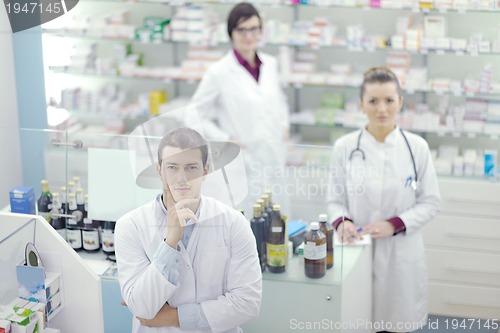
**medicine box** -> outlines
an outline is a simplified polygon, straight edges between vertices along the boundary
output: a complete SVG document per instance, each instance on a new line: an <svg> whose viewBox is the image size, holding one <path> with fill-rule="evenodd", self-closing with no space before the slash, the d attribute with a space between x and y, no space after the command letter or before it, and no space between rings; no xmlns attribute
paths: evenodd
<svg viewBox="0 0 500 333"><path fill-rule="evenodd" d="M35 196L33 187L22 186L18 186L10 191L10 200L11 212L16 213L32 214L36 214L35 201Z"/></svg>
<svg viewBox="0 0 500 333"><path fill-rule="evenodd" d="M19 289L19 297L22 299L34 301L42 303L46 305L45 314L48 319L57 313L55 311L62 307L62 302L60 278L61 274L53 272L45 272L43 268L39 267L21 266L17 266L17 277ZM22 304L17 304L18 306L22 306Z"/></svg>

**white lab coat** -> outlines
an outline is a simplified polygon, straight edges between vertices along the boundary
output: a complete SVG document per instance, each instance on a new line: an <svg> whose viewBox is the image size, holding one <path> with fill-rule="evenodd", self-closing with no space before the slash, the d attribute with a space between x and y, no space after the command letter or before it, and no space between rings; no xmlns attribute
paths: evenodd
<svg viewBox="0 0 500 333"><path fill-rule="evenodd" d="M155 332L187 332L175 327L150 328L142 326L135 317L152 318L167 301L171 307L189 303L200 303L210 326L210 330L196 330L188 332L240 332L239 325L257 317L260 310L262 287L262 277L254 237L249 224L240 213L212 198L202 196L198 221L195 226L186 249L180 240L180 262L178 286L171 284L153 262L153 256L166 235L166 223L161 205L156 199L126 214L117 221L115 233L116 255L122 296L134 316L132 333Z"/></svg>
<svg viewBox="0 0 500 333"><path fill-rule="evenodd" d="M242 151L245 163L249 195L244 203L240 204L247 212L252 210L252 205L265 189L269 189L284 181L273 176L271 172L264 173L271 176L263 177L264 170L274 170L285 167L286 155L286 147L283 143L283 137L284 131L289 129L289 112L287 98L281 87L277 61L275 57L259 52L258 57L262 61L258 82L238 61L233 50L229 50L225 56L207 70L195 93L192 98L192 107L186 111L185 122L188 127L201 122L204 136L209 140L224 141L232 139L245 145ZM287 212L287 202L283 197L281 201L283 210Z"/></svg>
<svg viewBox="0 0 500 333"><path fill-rule="evenodd" d="M198 113L198 117L202 121L204 134L207 139L224 141L230 138L245 143L257 141L282 142L283 130L289 128L289 117L286 97L281 88L277 60L273 56L258 52L258 57L262 61L258 83L254 78L238 61L232 49L224 57L210 67L204 75L192 99ZM190 114L185 121L190 124Z"/></svg>
<svg viewBox="0 0 500 333"><path fill-rule="evenodd" d="M437 179L427 142L422 138L409 132L405 132L414 156L418 175L418 188L416 192L410 187L405 187L408 177L414 177L414 171L409 150L398 127L387 136L384 143L377 142L373 136L363 128L359 147L366 154L364 163L358 151L350 161L349 156L356 147L359 130L339 138L334 145L332 180L333 185L329 194L329 211L333 220L345 215L360 227L373 222L385 220L396 216L401 218L405 224L406 231L395 236L374 241L373 257L373 323L391 323L383 329L395 332L406 332L414 330L402 327L398 327L398 323L427 323L427 269L421 228L438 213L440 197Z"/></svg>

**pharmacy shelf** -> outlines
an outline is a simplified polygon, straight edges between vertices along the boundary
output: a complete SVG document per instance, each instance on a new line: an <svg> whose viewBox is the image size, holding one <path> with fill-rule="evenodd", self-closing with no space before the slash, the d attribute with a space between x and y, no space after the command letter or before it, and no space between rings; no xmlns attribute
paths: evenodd
<svg viewBox="0 0 500 333"><path fill-rule="evenodd" d="M478 138L489 138L492 140L499 140L500 134L492 134L472 132L441 131L428 131L412 129L408 129L404 129L414 133L425 135L435 135L439 137L444 137L449 136L455 138L461 138L461 137L473 139ZM359 129L359 126L349 126L341 124L314 124L308 123L292 122L291 125L298 127L324 128L337 129L354 130Z"/></svg>
<svg viewBox="0 0 500 333"><path fill-rule="evenodd" d="M500 9L486 8L431 8L409 7L380 7L360 6L356 6L336 4L292 4L291 2L283 3L276 3L256 2L255 6L278 7L317 8L328 8L351 9L355 9L367 11L376 10L386 10L409 11L416 13L421 13L425 14L432 13L432 14L437 13L441 14L454 13L465 14L469 12L484 13L499 13ZM139 1L117 0L82 0L81 3L90 2L116 2L134 4L161 4L173 6L198 5L202 4L215 5L224 5L233 6L237 4L237 1L213 1L209 0L189 1L161 1L143 0Z"/></svg>
<svg viewBox="0 0 500 333"><path fill-rule="evenodd" d="M407 95L422 94L433 94L438 96L445 95L460 97L472 98L490 100L496 100L500 99L500 93L478 93L458 91L440 90L431 89L423 88L418 89L402 89ZM306 87L331 87L347 89L354 89L358 90L360 87L356 85L342 85L332 84L324 83L326 84L303 83L290 83L285 85L285 88L292 87L298 89Z"/></svg>
<svg viewBox="0 0 500 333"><path fill-rule="evenodd" d="M136 1L130 0L81 0L82 4L87 2L92 3L114 3L139 4L150 4L174 6L200 5L204 4L211 5L223 5L234 6L239 2L223 1L198 0L196 1L166 1L144 0L140 0ZM255 3L253 4L259 7L261 6L270 7L300 7L296 5L291 3Z"/></svg>
<svg viewBox="0 0 500 333"><path fill-rule="evenodd" d="M49 67L49 69L52 73L73 75L91 77L106 79L133 80L156 81L170 84L176 82L183 82L189 84L196 84L201 80L199 79L160 78L154 77L136 77L122 76L109 73L102 74L91 72L80 72L68 70L61 68ZM500 93L481 93L463 92L459 91L455 92L446 90L422 89L403 89L404 92L409 95L424 93L434 94L439 96L442 95L447 95L459 97L473 98L489 100L500 100ZM355 85L345 85L322 83L290 83L285 83L284 88L291 88L300 89L306 87L331 87L347 89L359 89L359 86Z"/></svg>
<svg viewBox="0 0 500 333"><path fill-rule="evenodd" d="M470 8L431 8L409 7L379 7L359 6L337 5L301 5L298 7L309 7L332 8L357 9L366 11L377 10L389 10L406 11L410 11L415 13L432 14L437 13L441 14L454 13L465 14L469 12L492 13L496 13L500 12L500 9L492 9Z"/></svg>
<svg viewBox="0 0 500 333"><path fill-rule="evenodd" d="M84 72L72 71L57 67L57 68L49 66L49 72L57 74L63 74L95 78L106 79L131 80L134 81L153 81L162 82L167 84L171 84L175 82L183 82L189 84L195 84L199 82L199 79L180 79L160 78L156 77L122 76L110 73L106 73Z"/></svg>
<svg viewBox="0 0 500 333"><path fill-rule="evenodd" d="M351 52L393 52L404 53L414 55L442 55L463 57L490 56L499 56L500 52L476 52L472 53L461 50L450 50L428 49L416 50L396 49L388 47L384 48L355 47L344 45L313 45L294 43L283 43L267 42L262 46L286 46L303 48L307 48L313 50L329 49L344 50ZM144 42L136 39L104 37L96 36L83 35L72 33L68 33L64 31L55 31L45 30L43 34L63 38L79 39L100 42L100 41L111 42L123 42L138 43L148 45L182 44L200 45L212 47L223 46L229 46L230 42L219 42L213 45L199 44L183 41L166 40L158 41Z"/></svg>

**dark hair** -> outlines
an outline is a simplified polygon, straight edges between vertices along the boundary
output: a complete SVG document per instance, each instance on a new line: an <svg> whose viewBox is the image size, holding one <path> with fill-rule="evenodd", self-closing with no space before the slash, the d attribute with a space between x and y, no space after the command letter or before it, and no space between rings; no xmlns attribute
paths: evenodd
<svg viewBox="0 0 500 333"><path fill-rule="evenodd" d="M227 31L231 40L232 38L232 33L239 23L243 22L254 16L258 16L261 26L262 22L260 16L256 8L250 3L243 2L236 5L231 11L228 16L227 25Z"/></svg>
<svg viewBox="0 0 500 333"><path fill-rule="evenodd" d="M163 137L159 145L158 150L158 162L161 167L162 160L162 155L163 149L167 146L179 148L184 150L187 149L200 149L202 154L202 158L203 166L205 167L207 162L208 156L208 144L206 140L196 131L190 128L184 127L180 127L182 128L177 128L171 131Z"/></svg>
<svg viewBox="0 0 500 333"><path fill-rule="evenodd" d="M368 70L364 73L364 77L363 82L361 86L360 93L360 99L362 100L365 92L365 88L366 84L374 83L378 83L382 84L391 82L396 84L397 89L399 97L402 97L402 92L400 84L398 79L394 73L388 67L382 66L377 67L373 67Z"/></svg>

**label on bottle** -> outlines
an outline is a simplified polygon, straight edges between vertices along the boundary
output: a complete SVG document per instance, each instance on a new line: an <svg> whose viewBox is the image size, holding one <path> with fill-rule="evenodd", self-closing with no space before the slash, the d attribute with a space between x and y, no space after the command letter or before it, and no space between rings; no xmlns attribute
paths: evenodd
<svg viewBox="0 0 500 333"><path fill-rule="evenodd" d="M67 241L66 229L64 228L60 229L58 229L56 230L61 237L66 241Z"/></svg>
<svg viewBox="0 0 500 333"><path fill-rule="evenodd" d="M78 249L82 248L82 237L81 230L79 229L67 229L67 241L73 249Z"/></svg>
<svg viewBox="0 0 500 333"><path fill-rule="evenodd" d="M326 243L321 245L318 245L314 242L307 242L304 248L304 257L305 259L314 260L325 259L326 257L326 249L327 251Z"/></svg>
<svg viewBox="0 0 500 333"><path fill-rule="evenodd" d="M269 266L278 267L280 267L285 266L286 262L286 246L283 244L279 244L279 245L267 243L267 262Z"/></svg>
<svg viewBox="0 0 500 333"><path fill-rule="evenodd" d="M114 242L114 232L111 230L103 230L102 233L102 243L103 251L106 252L113 252L115 251Z"/></svg>
<svg viewBox="0 0 500 333"><path fill-rule="evenodd" d="M275 233L281 233L283 229L282 227L272 227L272 232Z"/></svg>
<svg viewBox="0 0 500 333"><path fill-rule="evenodd" d="M67 219L67 224L74 225L78 224L77 223L74 219L70 218Z"/></svg>
<svg viewBox="0 0 500 333"><path fill-rule="evenodd" d="M43 217L46 221L50 223L51 221L50 213L48 212L40 212L39 210L39 215Z"/></svg>
<svg viewBox="0 0 500 333"><path fill-rule="evenodd" d="M88 218L84 218L83 221L84 224L92 224L93 220L92 222L92 219Z"/></svg>
<svg viewBox="0 0 500 333"><path fill-rule="evenodd" d="M100 247L98 230L97 229L95 230L83 230L83 248L86 250L90 250L90 251L99 249Z"/></svg>

